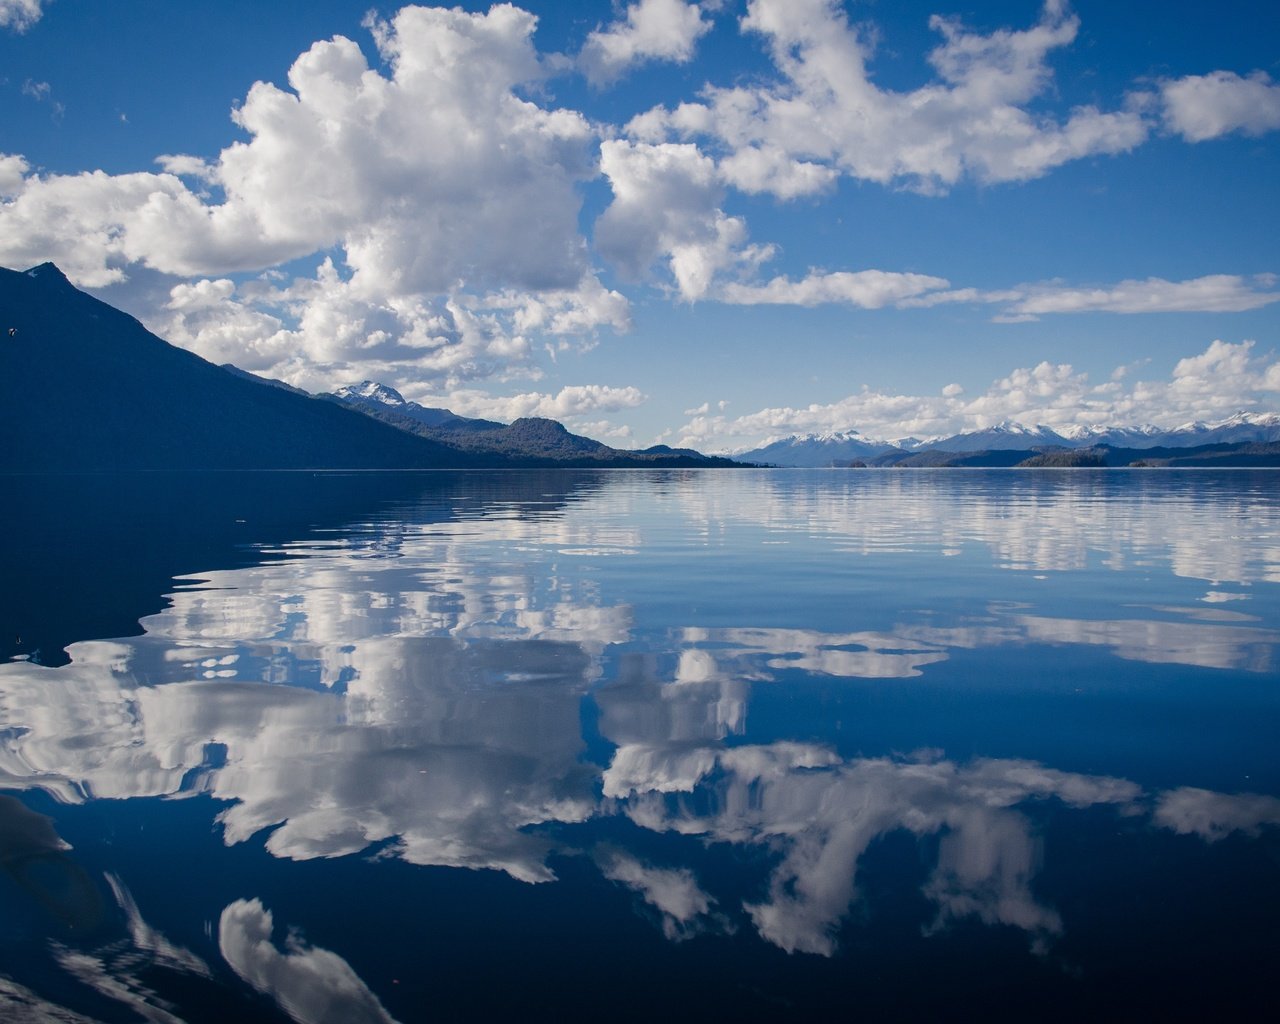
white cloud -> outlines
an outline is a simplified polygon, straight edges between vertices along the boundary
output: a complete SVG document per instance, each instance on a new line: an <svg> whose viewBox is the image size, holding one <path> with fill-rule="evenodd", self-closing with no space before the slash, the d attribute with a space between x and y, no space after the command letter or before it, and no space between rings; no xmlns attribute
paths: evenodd
<svg viewBox="0 0 1280 1024"><path fill-rule="evenodd" d="M697 40L711 28L711 23L703 20L699 4L675 0L640 0L627 6L624 19L615 22L606 29L594 31L589 35L578 59L579 66L592 84L605 85L619 77L635 64L652 60L662 60L683 63L691 60Z"/></svg>
<svg viewBox="0 0 1280 1024"><path fill-rule="evenodd" d="M600 252L630 278L638 279L660 258L665 260L681 297L690 302L709 294L718 275L735 267L754 267L772 254L771 248L748 245L746 223L740 218L727 216L719 207L725 190L714 161L691 144L653 144L609 139L601 144L601 170L608 178L614 194L612 203L595 223L595 241Z"/></svg>
<svg viewBox="0 0 1280 1024"><path fill-rule="evenodd" d="M42 14L42 0L0 0L0 28L8 28L20 33L25 31L39 20Z"/></svg>
<svg viewBox="0 0 1280 1024"><path fill-rule="evenodd" d="M1079 22L1059 0L1048 0L1038 23L1025 31L1004 29L985 35L973 34L955 20L934 16L929 23L944 39L928 56L937 79L908 93L882 89L874 83L869 67L873 46L833 0L752 0L741 26L764 37L781 78L771 84L706 88L703 102L656 109L633 120L628 127L635 137L652 142L671 137L712 137L723 150L721 169L726 180L746 192L770 192L784 199L825 189L839 175L939 192L967 177L987 183L1033 179L1064 163L1090 155L1126 152L1145 140L1149 128L1138 111L1103 112L1092 106L1076 107L1061 121L1028 108L1051 87L1050 53L1075 41Z"/></svg>
<svg viewBox="0 0 1280 1024"><path fill-rule="evenodd" d="M48 260L56 262L77 285L101 288L125 279L124 265L137 260L167 270L168 238L148 238L144 223L159 224L167 214L172 216L172 226L180 233L204 234L213 249L208 231L198 232L193 217L208 224L197 200L174 175L143 173L112 175L99 171L70 175L27 175L15 184L11 165L9 192L13 200L0 208L0 264L22 267Z"/></svg>
<svg viewBox="0 0 1280 1024"><path fill-rule="evenodd" d="M1262 307L1280 300L1280 290L1276 290L1277 278L1271 274L1257 275L1251 278L1219 274L1178 282L1154 278L1122 281L1110 287L1087 289L1053 286L1023 286L1023 295L1008 307L1013 314L1036 316L1042 314L1104 311L1123 314L1177 312L1239 312Z"/></svg>
<svg viewBox="0 0 1280 1024"><path fill-rule="evenodd" d="M299 278L281 289L262 279L237 286L228 279L203 279L173 287L167 307L147 319L155 332L216 362L227 361L313 391L329 390L355 379L412 379L438 390L531 367L532 345L526 336L514 329L512 312L501 300L495 312L479 301L464 303L461 297L434 300L411 295L380 296L365 289L355 279L342 277L330 259L324 260L313 278Z"/></svg>
<svg viewBox="0 0 1280 1024"><path fill-rule="evenodd" d="M21 155L0 154L0 198L6 198L14 196L22 190L29 167L25 159Z"/></svg>
<svg viewBox="0 0 1280 1024"><path fill-rule="evenodd" d="M574 433L601 441L613 447L625 449L635 447L633 432L629 425L617 425L608 420L592 420L574 419L567 424Z"/></svg>
<svg viewBox="0 0 1280 1024"><path fill-rule="evenodd" d="M793 281L785 276L775 277L763 285L727 283L716 296L723 302L742 305L769 304L812 306L827 303L840 303L868 309L876 309L932 290L945 288L949 285L945 279L919 274L867 270L857 272L811 273L801 280Z"/></svg>
<svg viewBox="0 0 1280 1024"><path fill-rule="evenodd" d="M235 972L253 988L273 998L298 1024L394 1024L394 1019L344 958L326 949L307 945L296 932L289 932L283 952L272 942L273 918L258 899L240 899L228 905L221 914L218 938L220 951Z"/></svg>
<svg viewBox="0 0 1280 1024"><path fill-rule="evenodd" d="M1025 284L1002 290L951 287L947 279L923 274L876 270L824 272L814 270L798 282L781 275L764 283L726 282L713 289L712 297L731 304L778 304L811 306L836 302L873 310L891 304L901 308L927 308L947 304L989 304L1003 307L992 319L1002 323L1030 322L1049 314L1099 312L1124 314L1202 312L1244 312L1280 301L1276 274L1258 274L1251 277L1221 274L1174 282L1159 278L1125 280L1112 285L1090 288L1073 287L1059 283Z"/></svg>
<svg viewBox="0 0 1280 1024"><path fill-rule="evenodd" d="M277 377L325 379L331 364L365 364L371 377L380 366L404 363L407 377L461 381L528 364L529 332L588 335L601 325L627 328L627 302L598 282L578 226L581 182L596 176L595 132L578 112L537 105L520 94L546 76L532 41L536 18L507 4L480 14L406 6L388 23L369 23L386 70L370 68L358 45L342 36L316 43L292 64L287 89L258 81L232 116L249 138L229 145L212 161L172 153L159 158L166 173L31 175L19 156L0 165L0 183L13 198L0 209L0 263L17 267L54 259L77 284L100 288L120 281L138 264L167 275L215 277L272 266L338 247L342 257L324 261L316 278L279 291L239 289L221 301L232 326L223 330L175 305L151 319L194 347L233 359L236 340L244 340L250 361L283 349L282 325L292 332L295 364L274 367ZM192 177L211 192L193 191L178 175Z"/></svg>
<svg viewBox="0 0 1280 1024"><path fill-rule="evenodd" d="M504 397L477 391L458 391L449 396L450 407L464 415L508 421L523 417L542 417L560 420L603 412L613 412L638 406L647 401L647 396L635 387L617 387L601 385L572 385L564 387L555 395L533 392Z"/></svg>
<svg viewBox="0 0 1280 1024"><path fill-rule="evenodd" d="M793 434L857 431L868 438L940 437L968 430L983 429L1010 419L1028 425L1042 424L1060 431L1074 427L1151 424L1168 429L1193 420L1218 420L1246 408L1273 409L1276 392L1280 392L1280 361L1275 352L1258 353L1252 340L1233 343L1215 340L1200 354L1179 360L1167 380L1139 379L1132 373L1097 384L1068 364L1043 363L1018 369L993 382L984 393L969 396L949 386L940 394L908 395L866 389L831 403L815 403L805 407L771 407L733 418L698 411L678 432L677 444L716 450L744 450Z"/></svg>
<svg viewBox="0 0 1280 1024"><path fill-rule="evenodd" d="M151 318L152 328L167 340L196 352L215 363L233 362L240 367L254 372L273 368L294 355L296 349L280 318L254 310L251 306L235 300L236 284L228 279L201 279L176 285L170 290L170 301L165 311Z"/></svg>
<svg viewBox="0 0 1280 1024"><path fill-rule="evenodd" d="M1163 115L1166 126L1192 143L1204 141L1237 131L1254 137L1280 128L1280 87L1264 71L1256 71L1244 78L1233 72L1219 70L1206 75L1189 76L1163 82L1159 89L1164 106Z"/></svg>

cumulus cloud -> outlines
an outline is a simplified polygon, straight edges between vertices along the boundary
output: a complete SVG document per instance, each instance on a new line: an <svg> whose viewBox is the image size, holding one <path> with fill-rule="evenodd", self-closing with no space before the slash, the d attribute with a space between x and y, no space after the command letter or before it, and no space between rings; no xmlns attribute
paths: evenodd
<svg viewBox="0 0 1280 1024"><path fill-rule="evenodd" d="M227 327L215 325L212 306L196 311L179 295L152 321L196 349L230 357L236 341L247 343L251 362L292 345L299 366L278 365L276 375L302 385L306 367L322 378L329 363L404 364L407 376L463 380L527 361L530 332L590 335L599 325L627 328L627 300L598 281L578 224L581 183L597 174L594 130L578 112L532 103L521 92L546 76L531 39L537 19L511 5L497 5L484 14L406 6L389 22L369 22L384 68L371 68L357 43L340 36L313 44L289 69L288 88L258 81L232 115L248 139L228 145L211 161L172 153L161 157L161 173L33 175L19 156L0 165L0 184L12 200L0 208L0 262L16 267L53 259L79 284L101 288L121 281L137 265L165 274L216 280L338 248L341 257L323 259L313 280L219 296Z"/></svg>
<svg viewBox="0 0 1280 1024"><path fill-rule="evenodd" d="M748 245L745 220L727 215L720 208L725 189L714 160L699 151L695 145L607 140L601 144L601 169L609 181L615 198L595 224L595 241L600 252L630 278L639 280L659 257L665 260L680 297L691 302L707 295L718 275L734 267L754 267L772 254L769 248Z"/></svg>
<svg viewBox="0 0 1280 1024"><path fill-rule="evenodd" d="M940 193L966 177L987 183L1033 179L1064 163L1087 156L1125 152L1144 142L1149 130L1139 111L1108 112L1082 105L1060 120L1028 108L1052 86L1051 53L1074 42L1080 24L1060 0L1048 0L1036 25L1024 30L1001 29L985 36L968 30L957 20L935 16L929 22L943 40L928 56L936 78L915 90L902 92L878 88L871 77L873 42L851 23L835 0L752 0L741 27L764 38L780 78L770 84L706 88L702 102L652 110L629 123L633 137L652 142L672 137L706 137L721 149L724 178L740 189L790 198L826 189L839 175Z"/></svg>
<svg viewBox="0 0 1280 1024"><path fill-rule="evenodd" d="M288 934L283 952L272 940L273 916L258 899L240 899L225 907L220 918L218 939L221 954L240 977L258 991L272 997L298 1024L394 1024L394 1019L344 958L326 949L308 945L295 931Z"/></svg>
<svg viewBox="0 0 1280 1024"><path fill-rule="evenodd" d="M683 63L691 60L697 40L711 28L711 22L703 20L700 4L677 0L639 0L626 8L625 17L589 35L578 58L579 66L592 84L604 85L618 78L634 65L647 61L662 60Z"/></svg>
<svg viewBox="0 0 1280 1024"><path fill-rule="evenodd" d="M449 398L453 408L464 415L503 420L512 420L523 417L542 417L554 419L567 419L603 412L613 412L639 406L647 400L647 396L634 386L616 387L601 385L569 385L554 394L532 392L504 397L477 391L457 391Z"/></svg>
<svg viewBox="0 0 1280 1024"><path fill-rule="evenodd" d="M14 196L23 188L29 167L25 159L21 155L5 154L0 154L0 198L8 198Z"/></svg>
<svg viewBox="0 0 1280 1024"><path fill-rule="evenodd" d="M1159 88L1166 128L1192 142L1201 142L1234 132L1257 136L1280 128L1280 87L1264 71L1256 71L1244 78L1231 71L1220 70L1204 75L1196 75L1163 82Z"/></svg>
<svg viewBox="0 0 1280 1024"><path fill-rule="evenodd" d="M159 334L216 362L232 361L243 368L265 373L309 390L331 390L354 379L411 380L420 390L449 390L477 380L523 373L536 377L534 337L573 335L607 321L626 330L629 315L626 300L587 274L576 288L539 294L507 292L481 297L463 294L434 298L412 293L387 295L365 287L358 279L342 274L330 258L324 259L313 277L300 277L281 287L269 276L237 285L229 279L202 279L172 287L168 304L148 318L149 326ZM590 348L591 339L577 343ZM573 347L567 338L560 347Z"/></svg>
<svg viewBox="0 0 1280 1024"><path fill-rule="evenodd" d="M868 438L942 437L968 430L980 430L1005 421L1047 426L1059 432L1089 426L1146 425L1169 428L1192 421L1222 419L1242 409L1273 407L1280 384L1280 358L1272 351L1258 352L1255 341L1230 342L1215 340L1201 353L1177 361L1168 379L1139 379L1127 373L1098 384L1069 364L1044 363L1016 369L995 381L981 394L966 395L962 389L948 385L940 394L910 395L866 389L831 403L815 403L805 407L769 407L733 418L697 410L678 433L678 444L725 450L745 450L793 434L857 431Z"/></svg>
<svg viewBox="0 0 1280 1024"><path fill-rule="evenodd" d="M42 14L42 0L0 0L0 28L8 28L19 33L24 32L39 20Z"/></svg>

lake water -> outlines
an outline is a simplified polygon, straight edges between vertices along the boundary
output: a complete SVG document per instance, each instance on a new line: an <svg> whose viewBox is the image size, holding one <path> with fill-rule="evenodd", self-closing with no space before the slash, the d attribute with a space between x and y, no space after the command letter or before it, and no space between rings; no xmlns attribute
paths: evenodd
<svg viewBox="0 0 1280 1024"><path fill-rule="evenodd" d="M511 1019L848 1019L1217 1017L1274 1004L1280 902L1280 474L1264 472L951 471L301 474L18 479L3 511L4 647L0 696L0 1018L45 1021L481 1021Z"/></svg>

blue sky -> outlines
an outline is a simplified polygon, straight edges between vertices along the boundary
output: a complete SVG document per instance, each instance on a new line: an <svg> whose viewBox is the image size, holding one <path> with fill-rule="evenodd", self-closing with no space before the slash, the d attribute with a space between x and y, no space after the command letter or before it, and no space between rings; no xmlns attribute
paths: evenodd
<svg viewBox="0 0 1280 1024"><path fill-rule="evenodd" d="M78 283L201 355L319 391L371 377L425 403L483 416L549 415L621 447L663 441L731 451L786 434L856 429L872 437L933 436L1014 419L1030 424L1177 423L1280 408L1280 49L1280 8L1264 4L977 3L791 0L374 7L365 3L0 0L0 265L20 269L52 258Z"/></svg>

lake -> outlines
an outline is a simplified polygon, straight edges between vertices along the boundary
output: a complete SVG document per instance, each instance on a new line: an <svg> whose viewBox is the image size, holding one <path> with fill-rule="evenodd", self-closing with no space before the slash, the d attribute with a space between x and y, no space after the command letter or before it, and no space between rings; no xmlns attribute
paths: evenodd
<svg viewBox="0 0 1280 1024"><path fill-rule="evenodd" d="M37 1021L434 1021L648 1019L1220 1018L1273 1004L1280 890L1280 474L1263 471L742 471L10 477L4 525L0 720L0 1018Z"/></svg>

